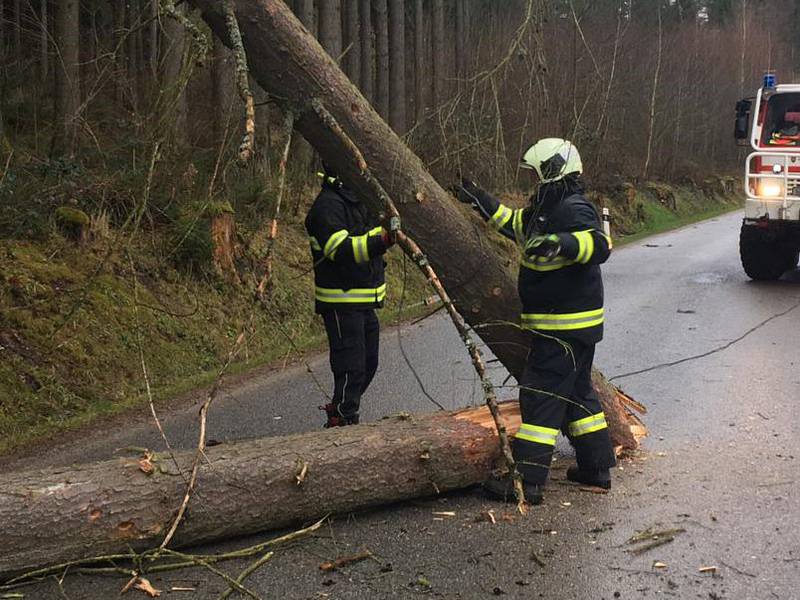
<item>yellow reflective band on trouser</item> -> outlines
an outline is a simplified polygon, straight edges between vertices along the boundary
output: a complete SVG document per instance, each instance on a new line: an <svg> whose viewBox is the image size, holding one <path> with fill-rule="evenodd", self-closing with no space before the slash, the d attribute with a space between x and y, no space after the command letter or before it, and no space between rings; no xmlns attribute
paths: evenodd
<svg viewBox="0 0 800 600"><path fill-rule="evenodd" d="M603 412L578 420L569 423L568 427L570 435L576 437L587 434L607 428L606 420Z"/></svg>
<svg viewBox="0 0 800 600"><path fill-rule="evenodd" d="M353 288L347 290L315 287L315 297L317 301L327 303L339 303L343 304L362 303L380 302L384 300L386 295L386 283L376 288Z"/></svg>
<svg viewBox="0 0 800 600"><path fill-rule="evenodd" d="M520 262L522 266L531 270L544 272L557 270L569 266L574 265L575 261L564 257L558 256L548 261L545 257L536 257L532 259L527 259L523 254Z"/></svg>
<svg viewBox="0 0 800 600"><path fill-rule="evenodd" d="M594 310L576 313L552 314L522 313L522 329L545 330L575 330L589 328L602 324L604 321L604 308Z"/></svg>
<svg viewBox="0 0 800 600"><path fill-rule="evenodd" d="M513 213L511 209L507 207L502 204L500 204L497 210L491 218L489 223L498 230L505 226L508 221L512 218Z"/></svg>
<svg viewBox="0 0 800 600"><path fill-rule="evenodd" d="M515 437L527 441L553 446L556 444L558 429L526 424L522 423Z"/></svg>
<svg viewBox="0 0 800 600"><path fill-rule="evenodd" d="M344 241L348 237L349 233L347 230L339 230L330 236L325 244L323 254L330 259L334 259L338 248Z"/></svg>
<svg viewBox="0 0 800 600"><path fill-rule="evenodd" d="M369 261L369 256L367 242L368 235L366 234L359 236L351 236L351 240L354 259L357 264L362 264Z"/></svg>
<svg viewBox="0 0 800 600"><path fill-rule="evenodd" d="M322 251L322 247L314 236L310 236L309 238L310 244L312 249L318 251Z"/></svg>
<svg viewBox="0 0 800 600"><path fill-rule="evenodd" d="M512 226L515 236L516 242L519 244L523 244L525 241L524 236L522 219L523 213L523 209L518 209L513 211L513 215Z"/></svg>
<svg viewBox="0 0 800 600"><path fill-rule="evenodd" d="M591 230L574 232L572 234L576 239L578 243L578 252L575 261L579 263L588 263L594 252L594 239Z"/></svg>

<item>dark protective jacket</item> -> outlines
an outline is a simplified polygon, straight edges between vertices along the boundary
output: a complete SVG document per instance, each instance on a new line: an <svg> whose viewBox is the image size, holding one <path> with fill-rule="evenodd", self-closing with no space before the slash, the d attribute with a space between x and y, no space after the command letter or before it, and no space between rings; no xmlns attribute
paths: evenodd
<svg viewBox="0 0 800 600"><path fill-rule="evenodd" d="M349 189L328 177L304 221L309 237L314 265L315 291L315 308L317 312L346 308L378 308L382 306L386 293L383 254L388 250L382 236L382 228L372 221L366 207Z"/></svg>
<svg viewBox="0 0 800 600"><path fill-rule="evenodd" d="M542 185L527 208L513 210L482 190L476 194L476 207L485 220L502 234L517 243L520 248L520 263L518 289L523 308L521 323L523 328L565 339L578 339L586 343L596 343L602 339L604 317L602 276L599 265L608 259L612 246L612 240L604 234L598 211L585 197L580 185L558 182ZM542 257L526 257L522 250L529 239L541 234L557 234L561 247L559 255L549 261Z"/></svg>

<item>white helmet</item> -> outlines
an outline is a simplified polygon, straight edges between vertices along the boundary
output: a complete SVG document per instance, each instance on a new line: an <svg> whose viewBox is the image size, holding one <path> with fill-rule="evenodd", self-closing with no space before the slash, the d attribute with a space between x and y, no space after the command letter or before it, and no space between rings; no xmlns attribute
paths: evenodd
<svg viewBox="0 0 800 600"><path fill-rule="evenodd" d="M566 175L572 173L582 173L582 163L578 151L571 142L558 138L546 138L540 140L526 151L521 162L520 166L527 169L532 169L536 171L542 183L554 182L560 180Z"/></svg>

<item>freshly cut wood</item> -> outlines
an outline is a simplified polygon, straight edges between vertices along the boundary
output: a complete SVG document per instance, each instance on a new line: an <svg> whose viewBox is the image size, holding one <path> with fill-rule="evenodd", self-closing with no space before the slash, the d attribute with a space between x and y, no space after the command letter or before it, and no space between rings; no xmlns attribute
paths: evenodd
<svg viewBox="0 0 800 600"><path fill-rule="evenodd" d="M324 516L463 488L484 480L500 461L500 450L491 415L485 407L423 416L397 416L371 424L215 446L207 449L208 462L201 465L196 492L174 540L176 547L217 540L317 519ZM0 580L31 569L89 557L156 547L163 537L185 492L185 481L169 455L146 455L69 467L0 475ZM512 432L520 425L516 402L501 405ZM182 451L175 456L182 472L188 472L195 453Z"/></svg>
<svg viewBox="0 0 800 600"><path fill-rule="evenodd" d="M473 327L511 374L517 377L521 374L529 346L529 334L518 327L520 308L512 259L486 240L487 231L436 182L420 160L383 120L281 0L231 0L242 34L254 78L278 103L298 116L297 128L314 147L377 212L386 208L363 176L365 167L378 179L395 203L403 219L403 228L422 248L466 321ZM189 0L222 40L228 39L219 3L214 0ZM609 419L621 420L611 432L625 431L629 424L625 406L607 406L607 402L616 402L614 388L605 382L599 390ZM331 129L312 107L312 100L320 101L358 148L366 164L358 164L343 138ZM631 438L613 440L615 444L630 448Z"/></svg>

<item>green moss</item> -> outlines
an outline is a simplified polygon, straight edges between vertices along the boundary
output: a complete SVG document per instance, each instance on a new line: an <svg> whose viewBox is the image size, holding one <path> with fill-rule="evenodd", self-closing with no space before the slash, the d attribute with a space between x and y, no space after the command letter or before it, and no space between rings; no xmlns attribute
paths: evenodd
<svg viewBox="0 0 800 600"><path fill-rule="evenodd" d="M56 209L55 214L56 219L61 225L84 226L90 224L90 218L86 213L79 209L69 206L62 206Z"/></svg>

